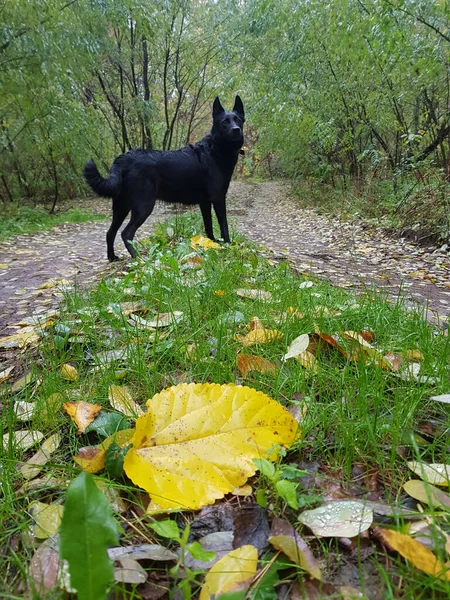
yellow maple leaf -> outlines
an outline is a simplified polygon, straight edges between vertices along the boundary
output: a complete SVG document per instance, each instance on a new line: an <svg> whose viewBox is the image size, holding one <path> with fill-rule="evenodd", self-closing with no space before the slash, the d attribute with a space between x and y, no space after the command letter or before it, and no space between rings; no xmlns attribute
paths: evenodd
<svg viewBox="0 0 450 600"><path fill-rule="evenodd" d="M125 457L124 468L127 475L135 484L145 489L161 508L183 508L196 509L212 503L237 487L241 487L257 470L252 458L262 458L275 445L290 446L298 436L298 424L289 412L280 404L263 393L250 388L233 385L183 383L164 390L147 401L148 412L137 419L135 433L132 440L133 447ZM276 456L273 452L271 456L275 461Z"/></svg>
<svg viewBox="0 0 450 600"><path fill-rule="evenodd" d="M205 576L205 581L200 594L200 600L209 600L222 594L229 592L243 591L247 589L256 573L258 554L256 547L250 545L246 545L233 550L217 561Z"/></svg>
<svg viewBox="0 0 450 600"><path fill-rule="evenodd" d="M220 244L217 243L204 236L195 236L191 238L191 246L193 249L197 249L198 247L207 248L205 249L216 248L221 248Z"/></svg>
<svg viewBox="0 0 450 600"><path fill-rule="evenodd" d="M65 402L62 406L72 419L77 425L79 434L83 433L86 428L91 424L100 411L102 407L100 404L93 404L83 401L78 401L74 402Z"/></svg>

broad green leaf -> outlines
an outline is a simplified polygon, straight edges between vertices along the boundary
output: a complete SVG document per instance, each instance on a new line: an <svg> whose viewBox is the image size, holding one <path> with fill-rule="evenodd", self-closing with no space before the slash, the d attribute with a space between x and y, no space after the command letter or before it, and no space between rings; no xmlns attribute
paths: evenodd
<svg viewBox="0 0 450 600"><path fill-rule="evenodd" d="M121 430L128 429L132 426L122 413L101 411L97 418L85 429L85 434L94 431L101 437L107 437Z"/></svg>
<svg viewBox="0 0 450 600"><path fill-rule="evenodd" d="M252 460L261 473L263 475L269 479L273 479L275 472L275 467L273 463L266 459L261 459L257 458Z"/></svg>
<svg viewBox="0 0 450 600"><path fill-rule="evenodd" d="M115 442L113 442L106 451L105 460L105 466L106 470L112 477L117 478L121 477L123 473L123 467L124 459L131 445L127 445L122 448Z"/></svg>
<svg viewBox="0 0 450 600"><path fill-rule="evenodd" d="M108 556L107 547L118 544L117 524L113 518L111 509L105 497L95 484L92 476L86 473L81 473L72 483L67 492L65 508L60 530L60 556L68 561L71 584L77 591L79 600L105 600L107 587L113 581L114 575L113 564Z"/></svg>
<svg viewBox="0 0 450 600"><path fill-rule="evenodd" d="M208 600L226 593L240 592L248 588L256 572L258 555L257 549L253 546L247 545L236 549L226 555L213 566L206 575L204 584L200 593L200 600Z"/></svg>
<svg viewBox="0 0 450 600"><path fill-rule="evenodd" d="M214 559L217 553L208 551L203 548L199 542L194 542L188 545L188 551L194 559L199 560L204 562L208 562Z"/></svg>
<svg viewBox="0 0 450 600"><path fill-rule="evenodd" d="M275 487L278 493L285 501L289 506L295 510L299 508L298 504L297 495L297 485L295 482L284 479L280 479L280 480L276 482Z"/></svg>
<svg viewBox="0 0 450 600"><path fill-rule="evenodd" d="M144 488L161 508L197 508L212 503L234 489L243 485L257 469L252 459L265 455L274 446L290 446L298 436L298 424L285 408L261 392L249 388L232 385L204 384L191 383L172 387L156 395L147 402L148 412L137 420L135 434L132 439L133 447L125 457L124 466L125 472L135 484Z"/></svg>
<svg viewBox="0 0 450 600"><path fill-rule="evenodd" d="M172 520L168 519L163 521L156 521L148 526L156 533L162 537L163 537L175 540L180 538L180 532L177 523Z"/></svg>

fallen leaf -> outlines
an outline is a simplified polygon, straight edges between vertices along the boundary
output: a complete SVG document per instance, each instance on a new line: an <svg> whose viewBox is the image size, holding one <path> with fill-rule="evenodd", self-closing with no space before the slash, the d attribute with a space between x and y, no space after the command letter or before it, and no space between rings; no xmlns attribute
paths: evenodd
<svg viewBox="0 0 450 600"><path fill-rule="evenodd" d="M178 555L165 547L157 544L138 544L140 545L114 547L108 549L108 555L113 560L124 558L130 558L134 560L140 560L169 561L173 561L178 559Z"/></svg>
<svg viewBox="0 0 450 600"><path fill-rule="evenodd" d="M213 294L219 297L223 297L225 295L225 291L223 290L217 289L219 290L214 290Z"/></svg>
<svg viewBox="0 0 450 600"><path fill-rule="evenodd" d="M94 474L100 471L104 468L105 462L105 451L98 447L93 447L89 446L80 448L77 455L72 458L76 463L82 467L83 471Z"/></svg>
<svg viewBox="0 0 450 600"><path fill-rule="evenodd" d="M408 535L392 530L377 528L377 535L391 548L396 551L421 571L434 576L440 579L450 581L450 571L429 549L413 538Z"/></svg>
<svg viewBox="0 0 450 600"><path fill-rule="evenodd" d="M39 334L35 330L28 331L24 331L20 330L20 331L12 335L7 336L0 338L0 348L23 348L31 346L36 345L40 338Z"/></svg>
<svg viewBox="0 0 450 600"><path fill-rule="evenodd" d="M404 355L407 360L414 361L423 361L425 357L424 356L419 350L405 350Z"/></svg>
<svg viewBox="0 0 450 600"><path fill-rule="evenodd" d="M0 383L2 383L11 377L11 374L14 369L15 369L15 365L13 365L9 367L0 372Z"/></svg>
<svg viewBox="0 0 450 600"><path fill-rule="evenodd" d="M272 524L269 541L275 549L281 551L293 562L301 567L311 575L315 579L322 580L322 575L318 563L305 541L298 533L288 522L278 518L275 518Z"/></svg>
<svg viewBox="0 0 450 600"><path fill-rule="evenodd" d="M272 341L281 339L283 335L282 333L276 330L263 329L256 329L251 331L245 336L239 336L238 338L245 347L247 347L256 344L263 344L268 343Z"/></svg>
<svg viewBox="0 0 450 600"><path fill-rule="evenodd" d="M118 386L113 384L109 386L108 392L108 396L111 406L116 410L127 416L133 417L135 418L143 414L142 408L133 400L129 389L125 386Z"/></svg>
<svg viewBox="0 0 450 600"><path fill-rule="evenodd" d="M147 573L140 564L136 561L130 558L120 558L119 561L121 565L120 569L117 566L114 570L114 577L115 581L122 583L141 584L145 582L147 578Z"/></svg>
<svg viewBox="0 0 450 600"><path fill-rule="evenodd" d="M204 236L195 236L191 238L191 246L193 249L197 249L198 247L207 248L205 249L217 248L221 248L220 244L217 243Z"/></svg>
<svg viewBox="0 0 450 600"><path fill-rule="evenodd" d="M299 285L299 289L307 289L313 287L314 283L311 281L306 280L306 281L301 282Z"/></svg>
<svg viewBox="0 0 450 600"><path fill-rule="evenodd" d="M68 381L76 381L78 378L78 373L76 368L69 364L65 364L61 366L61 374L64 379Z"/></svg>
<svg viewBox="0 0 450 600"><path fill-rule="evenodd" d="M324 341L329 345L335 348L346 358L348 357L348 353L346 351L340 344L338 340L337 336L331 335L325 333L319 332L317 332L317 334L320 338L320 339Z"/></svg>
<svg viewBox="0 0 450 600"><path fill-rule="evenodd" d="M22 390L29 385L36 379L34 373L32 372L26 372L21 378L14 382L14 383L11 388L12 393L16 393Z"/></svg>
<svg viewBox="0 0 450 600"><path fill-rule="evenodd" d="M430 484L420 480L411 480L402 485L407 494L423 503L436 507L450 507L450 495L449 495Z"/></svg>
<svg viewBox="0 0 450 600"><path fill-rule="evenodd" d="M384 358L381 352L380 352L364 339L364 338L360 333L352 331L343 331L342 334L343 337L357 344L364 354L373 359L381 366L390 370L392 367L390 362Z"/></svg>
<svg viewBox="0 0 450 600"><path fill-rule="evenodd" d="M441 395L433 396L432 395L430 399L434 401L450 404L450 394L443 394Z"/></svg>
<svg viewBox="0 0 450 600"><path fill-rule="evenodd" d="M423 480L431 484L438 485L448 486L450 478L450 465L436 463L432 464L428 464L415 461L409 461L407 464L410 469Z"/></svg>
<svg viewBox="0 0 450 600"><path fill-rule="evenodd" d="M29 509L32 515L34 521L33 532L36 537L40 539L45 539L54 536L58 531L62 518L64 507L60 504L47 504L39 501L35 501L30 504Z"/></svg>
<svg viewBox="0 0 450 600"><path fill-rule="evenodd" d="M160 313L151 321L147 321L147 326L152 328L165 327L176 323L180 321L183 317L183 312L179 311L174 311L170 313Z"/></svg>
<svg viewBox="0 0 450 600"><path fill-rule="evenodd" d="M43 542L36 550L32 558L29 571L29 574L37 591L41 594L45 594L45 592L51 590L57 586L58 580L58 575L60 568L60 562L59 553L55 546L54 540L48 539Z"/></svg>
<svg viewBox="0 0 450 600"><path fill-rule="evenodd" d="M294 357L305 368L313 373L317 373L319 364L317 360L314 355L307 350Z"/></svg>
<svg viewBox="0 0 450 600"><path fill-rule="evenodd" d="M58 447L61 441L61 437L59 433L55 433L45 440L38 451L20 467L20 472L25 479L31 479L37 476L41 472L41 467L49 461L51 455Z"/></svg>
<svg viewBox="0 0 450 600"><path fill-rule="evenodd" d="M32 402L20 401L16 401L13 406L13 410L16 415L17 420L23 422L31 420L33 416L35 409L36 405Z"/></svg>
<svg viewBox="0 0 450 600"><path fill-rule="evenodd" d="M11 444L14 450L19 450L26 451L34 445L42 440L44 436L40 431L32 430L20 430L16 431L13 431L11 435ZM10 434L6 432L3 436L3 450L8 451L10 439Z"/></svg>
<svg viewBox="0 0 450 600"><path fill-rule="evenodd" d="M347 500L330 502L315 509L303 511L299 516L299 521L310 528L316 536L323 537L353 537L367 530L371 526L373 519L373 511L364 504L360 502Z"/></svg>
<svg viewBox="0 0 450 600"><path fill-rule="evenodd" d="M262 357L257 356L248 354L239 353L236 360L238 368L243 378L251 371L257 371L263 373L267 372L276 373L277 369L276 365L268 361Z"/></svg>
<svg viewBox="0 0 450 600"><path fill-rule="evenodd" d="M293 340L293 341L288 348L287 353L284 355L283 360L287 360L289 358L295 357L301 354L308 348L310 341L309 334L302 334Z"/></svg>
<svg viewBox="0 0 450 600"><path fill-rule="evenodd" d="M209 600L222 594L237 591L242 591L247 589L250 585L253 578L256 573L258 554L257 549L251 545L247 545L236 549L226 555L215 564L206 574L204 584L200 593L199 600Z"/></svg>
<svg viewBox="0 0 450 600"><path fill-rule="evenodd" d="M266 546L269 536L269 526L265 509L253 502L247 502L236 509L234 520L234 546L252 545L260 550Z"/></svg>
<svg viewBox="0 0 450 600"><path fill-rule="evenodd" d="M238 289L234 292L239 296L245 298L263 300L268 300L272 298L272 294L267 291L256 289Z"/></svg>
<svg viewBox="0 0 450 600"><path fill-rule="evenodd" d="M62 406L76 424L78 427L78 434L83 433L88 426L93 422L102 408L101 404L94 404L83 401L75 401L73 402L65 402Z"/></svg>
<svg viewBox="0 0 450 600"><path fill-rule="evenodd" d="M262 456L275 445L290 446L298 436L298 424L284 407L261 392L242 386L192 383L178 385L163 391L147 401L148 412L136 421L136 432L132 439L133 447L124 459L125 472L135 484L145 489L162 508L197 508L212 503L237 487L241 486L257 471L252 459Z"/></svg>

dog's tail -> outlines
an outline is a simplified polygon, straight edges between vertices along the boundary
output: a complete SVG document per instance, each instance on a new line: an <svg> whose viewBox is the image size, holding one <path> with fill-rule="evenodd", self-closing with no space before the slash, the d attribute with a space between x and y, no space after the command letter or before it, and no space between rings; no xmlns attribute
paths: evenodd
<svg viewBox="0 0 450 600"><path fill-rule="evenodd" d="M122 171L120 166L115 160L110 171L110 176L106 179L101 176L95 163L93 160L89 160L86 164L84 168L83 174L86 181L95 193L102 197L106 197L111 198L115 196L120 192L122 181Z"/></svg>

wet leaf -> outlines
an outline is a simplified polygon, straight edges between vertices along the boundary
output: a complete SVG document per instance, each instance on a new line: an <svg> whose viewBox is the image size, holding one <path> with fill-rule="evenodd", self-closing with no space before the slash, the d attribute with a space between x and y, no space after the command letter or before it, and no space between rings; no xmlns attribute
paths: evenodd
<svg viewBox="0 0 450 600"><path fill-rule="evenodd" d="M108 392L108 396L111 406L116 410L127 416L133 417L135 418L143 414L143 410L141 408L133 399L129 390L126 386L119 386L113 384L109 386Z"/></svg>
<svg viewBox="0 0 450 600"><path fill-rule="evenodd" d="M256 289L238 289L234 292L239 296L245 298L261 300L268 300L272 298L272 294L267 291Z"/></svg>
<svg viewBox="0 0 450 600"><path fill-rule="evenodd" d="M246 336L239 336L239 339L243 345L243 346L247 347L256 344L263 344L268 343L272 341L281 339L284 334L276 330L271 330L262 328L260 329L251 330Z"/></svg>
<svg viewBox="0 0 450 600"><path fill-rule="evenodd" d="M78 372L76 368L69 364L65 364L61 366L61 374L64 379L68 381L76 381L78 378Z"/></svg>
<svg viewBox="0 0 450 600"><path fill-rule="evenodd" d="M115 581L123 583L138 584L144 583L147 579L147 573L140 564L136 561L130 558L121 558L119 561L122 567L114 569L114 577Z"/></svg>
<svg viewBox="0 0 450 600"><path fill-rule="evenodd" d="M124 461L125 472L136 485L143 487L162 508L196 508L212 503L246 482L247 478L255 473L256 467L252 459L265 454L274 445L290 446L298 436L296 421L284 407L261 392L242 386L192 383L178 385L163 391L147 401L148 412L137 420L133 444Z"/></svg>
<svg viewBox="0 0 450 600"><path fill-rule="evenodd" d="M28 331L19 330L18 332L12 335L7 336L0 338L0 348L23 348L36 345L40 337L38 333L34 330Z"/></svg>
<svg viewBox="0 0 450 600"><path fill-rule="evenodd" d="M436 463L432 464L428 464L415 461L409 461L407 464L410 469L423 480L431 484L437 485L448 486L450 478L450 465Z"/></svg>
<svg viewBox="0 0 450 600"><path fill-rule="evenodd" d="M293 340L293 341L288 348L287 353L284 355L283 360L287 360L288 358L292 358L297 356L301 354L306 351L310 343L310 339L308 334L302 334Z"/></svg>
<svg viewBox="0 0 450 600"><path fill-rule="evenodd" d="M450 495L449 495L430 484L420 480L410 480L403 485L404 490L406 491L408 495L421 502L436 507L450 507Z"/></svg>
<svg viewBox="0 0 450 600"><path fill-rule="evenodd" d="M41 472L41 467L47 463L50 459L51 454L57 449L61 441L61 437L59 433L55 433L45 440L39 450L25 463L20 468L20 472L25 479L31 479L37 476Z"/></svg>
<svg viewBox="0 0 450 600"><path fill-rule="evenodd" d="M373 515L372 510L362 503L350 500L348 501L336 501L330 502L315 509L303 511L299 516L299 521L310 528L316 536L323 537L353 537L365 531L371 526L373 519Z"/></svg>
<svg viewBox="0 0 450 600"><path fill-rule="evenodd" d="M29 509L34 521L33 532L36 537L40 539L45 539L53 536L57 533L60 526L64 508L59 504L48 504L37 501L32 503L31 502Z"/></svg>
<svg viewBox="0 0 450 600"><path fill-rule="evenodd" d="M234 546L251 545L261 550L266 546L269 536L269 527L266 512L263 508L256 503L250 502L241 505L236 511L234 522Z"/></svg>
<svg viewBox="0 0 450 600"><path fill-rule="evenodd" d="M29 570L29 574L37 591L41 594L56 587L58 580L58 575L60 568L60 559L57 550L54 548L55 544L54 540L45 540L37 549L32 558Z"/></svg>
<svg viewBox="0 0 450 600"><path fill-rule="evenodd" d="M34 374L33 372L29 372L27 373L26 373L12 385L11 390L14 394L22 390L29 385L36 379Z"/></svg>
<svg viewBox="0 0 450 600"><path fill-rule="evenodd" d="M272 524L269 541L275 549L281 551L293 562L301 567L311 575L315 579L322 580L322 575L318 563L305 541L298 533L288 522L278 518L275 518Z"/></svg>
<svg viewBox="0 0 450 600"><path fill-rule="evenodd" d="M335 348L346 358L348 357L348 353L346 351L340 344L337 338L337 336L330 335L325 333L317 332L317 334L320 338L321 340L326 342L329 345Z"/></svg>
<svg viewBox="0 0 450 600"><path fill-rule="evenodd" d="M236 360L238 368L242 376L244 377L251 371L257 371L263 373L268 372L272 373L276 373L277 369L276 365L268 361L262 357L257 356L249 354L239 353Z"/></svg>
<svg viewBox="0 0 450 600"><path fill-rule="evenodd" d="M40 431L32 430L20 430L12 432L11 438L11 442L13 449L18 450L24 451L29 449L34 445L42 440L44 436ZM8 451L10 439L10 434L6 432L3 436L3 450Z"/></svg>
<svg viewBox="0 0 450 600"><path fill-rule="evenodd" d="M247 590L256 572L258 555L256 548L250 545L246 545L232 551L217 562L209 571L206 575L204 584L200 593L200 600L209 600L222 594L237 591Z"/></svg>
<svg viewBox="0 0 450 600"><path fill-rule="evenodd" d="M60 553L62 558L68 560L71 586L77 590L79 599L96 600L105 597L107 588L114 578L113 564L107 553L108 546L117 546L118 542L117 525L112 515L111 508L102 493L96 486L91 475L82 472L72 483L67 492L64 514L60 529Z"/></svg>
<svg viewBox="0 0 450 600"><path fill-rule="evenodd" d="M408 535L396 531L379 528L377 531L378 536L391 548L400 554L420 570L430 575L434 575L440 579L450 581L450 570L428 549L419 542Z"/></svg>
<svg viewBox="0 0 450 600"><path fill-rule="evenodd" d="M62 406L78 427L78 434L83 433L88 426L94 421L102 407L100 404L93 404L83 401L78 401L74 402L65 402Z"/></svg>
<svg viewBox="0 0 450 600"><path fill-rule="evenodd" d="M195 236L191 238L191 247L194 249L200 248L199 247L207 249L216 248L216 249L223 248L216 242L215 242L204 236Z"/></svg>
<svg viewBox="0 0 450 600"><path fill-rule="evenodd" d="M450 394L443 394L441 395L433 396L432 395L430 399L434 401L450 404Z"/></svg>

